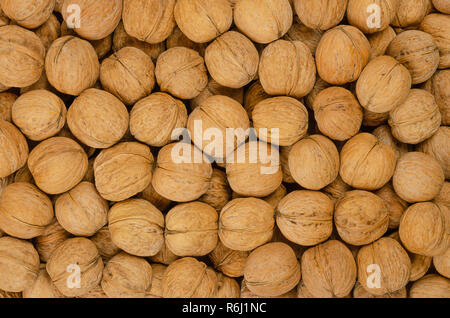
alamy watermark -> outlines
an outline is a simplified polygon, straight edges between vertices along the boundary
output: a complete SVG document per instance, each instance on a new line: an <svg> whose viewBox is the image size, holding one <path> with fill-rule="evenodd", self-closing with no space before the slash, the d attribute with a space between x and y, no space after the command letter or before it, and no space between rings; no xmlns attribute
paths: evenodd
<svg viewBox="0 0 450 318"><path fill-rule="evenodd" d="M68 288L72 289L77 288L81 288L81 269L79 265L77 264L69 264L66 269L66 273L71 273L69 274L66 280L66 284Z"/></svg>
<svg viewBox="0 0 450 318"><path fill-rule="evenodd" d="M375 28L380 28L381 26L381 9L379 5L375 3L373 3L367 6L366 12L370 14L366 20L368 28L372 29Z"/></svg>

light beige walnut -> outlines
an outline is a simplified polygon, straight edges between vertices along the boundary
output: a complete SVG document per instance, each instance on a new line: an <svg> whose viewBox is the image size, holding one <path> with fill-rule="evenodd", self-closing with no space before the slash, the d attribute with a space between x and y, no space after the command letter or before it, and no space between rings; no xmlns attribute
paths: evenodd
<svg viewBox="0 0 450 318"><path fill-rule="evenodd" d="M449 4L448 0L432 0L432 3L434 7L435 8L441 12L443 13L450 14L450 2Z"/></svg>
<svg viewBox="0 0 450 318"><path fill-rule="evenodd" d="M450 178L450 126L440 126L436 133L428 139L418 145L417 150L423 152L432 156L438 161L442 168L444 172L446 179Z"/></svg>
<svg viewBox="0 0 450 318"><path fill-rule="evenodd" d="M386 201L388 211L389 215L389 229L395 229L399 227L401 217L408 205L407 202L400 198L395 192L393 188L392 184L388 183L376 192L379 197Z"/></svg>
<svg viewBox="0 0 450 318"><path fill-rule="evenodd" d="M244 101L244 88L235 89L223 86L217 83L214 79L210 78L210 79L205 89L196 97L190 101L190 106L192 110L198 107L207 99L212 96L217 95L223 95L231 98L235 100L242 105Z"/></svg>
<svg viewBox="0 0 450 318"><path fill-rule="evenodd" d="M26 139L18 129L12 124L4 120L0 120L0 178L7 177L21 168L26 164L28 156L29 150L28 145Z"/></svg>
<svg viewBox="0 0 450 318"><path fill-rule="evenodd" d="M301 22L310 28L315 29L326 30L338 25L343 18L346 11L348 0L339 0L330 2L327 0L294 0L295 11L297 14Z"/></svg>
<svg viewBox="0 0 450 318"><path fill-rule="evenodd" d="M33 29L38 27L47 21L51 15L53 10L55 6L55 0L2 0L1 3L2 10L6 16L13 20L18 24L24 27L29 29Z"/></svg>
<svg viewBox="0 0 450 318"><path fill-rule="evenodd" d="M433 257L433 264L435 268L441 275L447 277L445 278L450 278L450 250L448 247L446 251L446 252L440 255L436 256Z"/></svg>
<svg viewBox="0 0 450 318"><path fill-rule="evenodd" d="M439 275L434 274L430 274L425 276L421 279L414 283L411 287L409 291L409 298L450 298L450 280L446 278Z"/></svg>
<svg viewBox="0 0 450 318"><path fill-rule="evenodd" d="M233 250L227 247L220 241L219 241L215 249L208 255L213 264L215 269L220 271L226 275L230 277L239 277L243 276L244 269L245 263L249 254L249 251L241 251Z"/></svg>
<svg viewBox="0 0 450 318"><path fill-rule="evenodd" d="M450 70L440 70L435 73L423 86L423 88L433 94L436 102L439 107L440 112L441 116L442 125L450 125L450 91L446 88L450 86Z"/></svg>
<svg viewBox="0 0 450 318"><path fill-rule="evenodd" d="M23 298L65 298L65 296L59 292L52 282L50 277L46 271L45 264L41 264L37 277L33 284L27 288L22 292Z"/></svg>
<svg viewBox="0 0 450 318"><path fill-rule="evenodd" d="M159 263L167 265L169 265L178 259L180 257L176 255L171 252L168 248L164 241L161 249L156 255L152 256L149 258L152 262Z"/></svg>
<svg viewBox="0 0 450 318"><path fill-rule="evenodd" d="M356 282L355 286L353 290L353 298L407 298L407 291L406 287L402 288L397 291L390 293L389 292L383 295L376 295L372 294L365 290L359 282Z"/></svg>
<svg viewBox="0 0 450 318"><path fill-rule="evenodd" d="M285 35L283 39L290 41L300 41L304 43L310 50L313 57L314 57L318 44L323 33L320 29L312 29L308 27L301 23L297 16L293 25Z"/></svg>
<svg viewBox="0 0 450 318"><path fill-rule="evenodd" d="M390 27L388 27L382 31L380 31L370 35L367 37L371 46L371 59L373 59L379 56L385 55L387 49L392 40L396 37L396 34L393 28L389 26Z"/></svg>
<svg viewBox="0 0 450 318"><path fill-rule="evenodd" d="M158 264L153 264L151 265L152 269L152 277L150 290L145 294L145 298L162 298L162 281L164 274L165 271L167 267L166 265Z"/></svg>
<svg viewBox="0 0 450 318"><path fill-rule="evenodd" d="M417 25L421 23L421 22L431 9L432 7L431 0L398 0L398 6L396 14L392 21L392 25L396 27L405 27Z"/></svg>
<svg viewBox="0 0 450 318"><path fill-rule="evenodd" d="M232 278L226 276L221 273L217 273L218 278L218 282L217 289L214 296L216 298L240 298L240 287L236 280Z"/></svg>
<svg viewBox="0 0 450 318"><path fill-rule="evenodd" d="M347 8L347 18L350 24L355 26L362 31L370 34L384 30L389 26L396 16L398 5L398 0L349 0ZM374 4L378 6L375 12L379 12L379 16L376 17L376 23L374 23L374 18L370 15L375 11L369 6Z"/></svg>
<svg viewBox="0 0 450 318"><path fill-rule="evenodd" d="M148 201L161 211L166 211L171 204L173 202L163 197L157 193L153 187L151 183L137 196Z"/></svg>
<svg viewBox="0 0 450 318"><path fill-rule="evenodd" d="M397 139L396 140L392 134L390 126L386 125L382 125L377 127L377 128L373 130L372 134L379 139L379 141L391 147L393 150L395 154L397 160L404 154L408 152L409 150L409 146L410 145L399 142Z"/></svg>
<svg viewBox="0 0 450 318"><path fill-rule="evenodd" d="M445 69L450 67L450 37L449 32L445 32L450 28L450 19L449 15L443 14L438 14L434 13L426 16L422 22L420 28L425 32L432 35L435 42L438 48L440 55L439 69Z"/></svg>
<svg viewBox="0 0 450 318"><path fill-rule="evenodd" d="M256 81L248 87L248 88L245 92L244 100L244 104L243 105L247 112L250 119L251 121L252 119L252 112L256 105L263 100L272 97L266 93L263 88L260 82Z"/></svg>
<svg viewBox="0 0 450 318"><path fill-rule="evenodd" d="M51 223L45 228L42 234L34 239L34 244L37 251L42 262L46 263L55 249L63 242L71 236L71 234L65 230L58 222L55 217Z"/></svg>
<svg viewBox="0 0 450 318"><path fill-rule="evenodd" d="M89 238L96 246L104 262L106 262L122 250L114 244L111 237L111 233L108 226L104 226L104 227L97 231L95 235Z"/></svg>
<svg viewBox="0 0 450 318"><path fill-rule="evenodd" d="M228 184L226 173L221 170L214 168L213 171L210 183L210 186L206 193L199 198L199 201L203 202L208 204L216 209L219 213L225 205L230 201L231 195L231 190Z"/></svg>

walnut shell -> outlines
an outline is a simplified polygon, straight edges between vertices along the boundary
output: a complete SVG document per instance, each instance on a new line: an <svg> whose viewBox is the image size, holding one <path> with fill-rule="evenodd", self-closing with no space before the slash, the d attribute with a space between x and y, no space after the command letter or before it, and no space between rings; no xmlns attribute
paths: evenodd
<svg viewBox="0 0 450 318"><path fill-rule="evenodd" d="M250 141L238 147L232 154L227 156L226 170L228 181L232 190L243 196L250 196L261 197L269 195L279 187L282 181L282 174L279 162L279 156L278 149L269 144L264 143L260 141Z"/></svg>
<svg viewBox="0 0 450 318"><path fill-rule="evenodd" d="M183 99L191 99L197 97L206 86L208 82L208 78L206 68L204 64L204 60L197 51L182 47L174 47L160 54L157 61L155 71L156 79L161 90L162 91L168 92L176 97Z"/></svg>
<svg viewBox="0 0 450 318"><path fill-rule="evenodd" d="M359 132L363 118L363 111L358 101L352 93L346 89L341 87L329 87L324 89L315 96L312 106L317 124L320 131L325 135L334 140L344 141L354 136Z"/></svg>
<svg viewBox="0 0 450 318"><path fill-rule="evenodd" d="M436 133L428 139L418 145L417 150L423 152L432 156L438 161L442 168L446 179L450 179L450 127L446 126L440 126Z"/></svg>
<svg viewBox="0 0 450 318"><path fill-rule="evenodd" d="M409 298L450 298L450 280L441 276L434 274L430 274L425 276L416 282L412 285L409 291Z"/></svg>
<svg viewBox="0 0 450 318"><path fill-rule="evenodd" d="M67 110L65 104L58 96L47 90L34 90L21 95L15 102L12 108L12 119L15 125L30 139L36 141L40 141L56 135L63 127L65 123Z"/></svg>
<svg viewBox="0 0 450 318"><path fill-rule="evenodd" d="M28 183L18 182L11 184L4 189L0 198L0 226L4 232L12 236L23 239L29 239L43 234L45 227L51 223L54 215L52 203L46 195L37 189L37 187Z"/></svg>
<svg viewBox="0 0 450 318"><path fill-rule="evenodd" d="M69 297L80 296L85 294L96 287L101 282L103 267L103 262L94 243L85 238L69 238L57 247L48 260L46 267L48 273L52 281L58 290L64 295ZM79 288L73 288L72 283L76 284L71 275L77 272L77 268L73 265L79 266L80 282Z"/></svg>
<svg viewBox="0 0 450 318"><path fill-rule="evenodd" d="M450 70L442 70L437 72L424 84L423 88L430 92L430 93L434 95L435 99L440 111L442 120L442 125L450 125L450 91L446 88L450 86Z"/></svg>
<svg viewBox="0 0 450 318"><path fill-rule="evenodd" d="M396 14L394 18L391 23L394 27L405 27L417 25L421 22L428 13L432 7L430 0L398 0L398 6Z"/></svg>
<svg viewBox="0 0 450 318"><path fill-rule="evenodd" d="M433 260L433 264L438 273L447 278L450 278L450 249L448 248L447 248L446 252L440 255L434 256L432 260Z"/></svg>
<svg viewBox="0 0 450 318"><path fill-rule="evenodd" d="M450 29L450 16L445 14L430 14L425 17L421 24L420 28L425 32L432 35L435 42L438 48L440 55L439 69L450 68L450 37L449 32L444 31Z"/></svg>
<svg viewBox="0 0 450 318"><path fill-rule="evenodd" d="M152 280L152 267L145 259L127 254L125 252L121 252L109 260L106 264L103 270L103 276L101 282L102 289L109 298L143 298L150 289Z"/></svg>
<svg viewBox="0 0 450 318"><path fill-rule="evenodd" d="M109 53L112 47L112 36L111 34L106 37L102 39L98 40L90 41L95 50L97 55L99 59L101 59Z"/></svg>
<svg viewBox="0 0 450 318"><path fill-rule="evenodd" d="M261 55L259 67L259 76L261 84L266 92L271 95L286 95L300 98L308 94L314 86L316 69L313 57L308 47L300 41L294 41L278 40L265 47Z"/></svg>
<svg viewBox="0 0 450 318"><path fill-rule="evenodd" d="M192 41L199 43L209 42L229 29L233 20L233 11L230 3L226 0L181 0L176 3L174 10L174 16L178 26L185 35Z"/></svg>
<svg viewBox="0 0 450 318"><path fill-rule="evenodd" d="M38 81L44 68L45 48L37 35L29 30L13 25L8 25L0 28L0 48L1 50L0 57L2 61L0 64L0 86L13 87L26 87L31 85Z"/></svg>
<svg viewBox="0 0 450 318"><path fill-rule="evenodd" d="M233 99L242 105L244 100L244 88L235 89L223 86L219 84L213 79L211 78L208 83L205 89L196 97L190 101L190 106L192 110L193 110L203 104L205 100L212 96L217 95L223 95L229 97Z"/></svg>
<svg viewBox="0 0 450 318"><path fill-rule="evenodd" d="M50 225L48 225L44 230L42 234L34 239L34 244L37 251L42 262L47 262L55 249L63 242L71 236L71 234L65 230L58 222L55 217Z"/></svg>
<svg viewBox="0 0 450 318"><path fill-rule="evenodd" d="M239 32L229 31L220 36L216 39L206 48L205 55L205 63L210 74L215 81L221 85L232 88L240 88L246 85L255 78L257 74L259 59L259 54L252 42L246 37Z"/></svg>
<svg viewBox="0 0 450 318"><path fill-rule="evenodd" d="M368 40L371 46L371 59L373 59L379 56L385 55L387 49L392 40L396 37L396 34L393 28L389 26L390 27L388 27L382 31L377 32L367 36Z"/></svg>
<svg viewBox="0 0 450 318"><path fill-rule="evenodd" d="M8 176L15 172L25 165L27 161L29 151L27 142L25 138L19 130L12 124L4 120L0 120L0 179Z"/></svg>
<svg viewBox="0 0 450 318"><path fill-rule="evenodd" d="M413 253L428 256L435 256L443 254L447 250L450 245L450 214L447 207L430 202L422 202L411 205L404 213L401 219L399 229L400 240L407 250Z"/></svg>
<svg viewBox="0 0 450 318"><path fill-rule="evenodd" d="M165 239L164 241L161 250L155 255L150 257L151 262L161 263L167 265L169 265L178 259L180 257L172 253L165 243Z"/></svg>
<svg viewBox="0 0 450 318"><path fill-rule="evenodd" d="M224 207L220 213L219 222L219 236L222 243L227 247L233 250L244 251L250 251L259 246L266 243L272 238L274 225L274 209L266 202L260 199L248 197L250 198L237 198L232 200Z"/></svg>
<svg viewBox="0 0 450 318"><path fill-rule="evenodd" d="M326 30L338 25L345 15L348 0L339 0L330 2L327 0L294 0L295 11L303 24L310 28L315 29Z"/></svg>
<svg viewBox="0 0 450 318"><path fill-rule="evenodd" d="M205 52L207 45L207 43L196 43L187 38L185 34L180 30L178 26L175 26L170 36L166 39L165 44L166 48L169 49L175 47L184 47L195 50L196 51L200 54L200 56L204 57Z"/></svg>
<svg viewBox="0 0 450 318"><path fill-rule="evenodd" d="M123 103L113 95L105 91L94 88L84 91L76 98L70 107L67 114L67 122L71 132L78 139L86 145L95 148L108 148L120 141L128 129L129 119L128 111Z"/></svg>
<svg viewBox="0 0 450 318"><path fill-rule="evenodd" d="M102 150L96 158L94 164L95 185L101 196L107 200L112 201L121 201L129 198L142 191L149 185L152 180L152 168L154 159L149 147L145 145L135 142L122 142L110 148Z"/></svg>
<svg viewBox="0 0 450 318"><path fill-rule="evenodd" d="M252 112L254 108L257 104L265 99L272 97L266 93L263 88L259 81L255 81L254 83L249 86L245 93L244 100L244 107L246 110L250 120L252 120Z"/></svg>
<svg viewBox="0 0 450 318"><path fill-rule="evenodd" d="M341 177L338 175L336 179L322 190L329 195L330 199L335 203L345 195L345 193L351 189L351 187L343 181Z"/></svg>
<svg viewBox="0 0 450 318"><path fill-rule="evenodd" d="M284 35L290 28L293 22L293 14L292 9L288 0L280 0L270 3L263 0L239 0L234 7L234 22L239 30L254 42L266 44L278 39Z"/></svg>
<svg viewBox="0 0 450 318"><path fill-rule="evenodd" d="M395 229L399 227L401 217L408 205L407 203L396 194L391 184L388 183L376 192L379 197L386 201L389 217L389 229Z"/></svg>
<svg viewBox="0 0 450 318"><path fill-rule="evenodd" d="M309 109L313 110L313 104L315 99L320 92L325 89L331 86L331 85L323 80L319 77L317 77L316 80L315 84L313 88L309 94L305 97L305 104L307 105Z"/></svg>
<svg viewBox="0 0 450 318"><path fill-rule="evenodd" d="M383 295L375 295L370 293L364 289L362 285L358 282L357 281L353 290L353 298L407 298L407 292L406 287L400 289L391 293L387 293Z"/></svg>
<svg viewBox="0 0 450 318"><path fill-rule="evenodd" d="M220 273L217 274L218 280L217 289L214 296L216 298L240 298L240 287L236 280L232 278L226 276Z"/></svg>
<svg viewBox="0 0 450 318"><path fill-rule="evenodd" d="M357 80L361 72L369 60L370 54L370 44L364 34L355 27L346 25L340 25L326 32L322 37L316 51L316 61L318 73L322 79L331 84L338 85L342 85Z"/></svg>
<svg viewBox="0 0 450 318"><path fill-rule="evenodd" d="M333 216L334 204L325 194L315 191L300 190L291 192L280 201L276 210L276 219L277 225L284 237L297 244L304 246L312 246L321 243L329 238L333 229Z"/></svg>
<svg viewBox="0 0 450 318"><path fill-rule="evenodd" d="M212 298L216 290L218 282L216 273L204 263L196 260L195 258L187 257L178 260L170 264L164 273L162 284L164 298Z"/></svg>
<svg viewBox="0 0 450 318"><path fill-rule="evenodd" d="M222 162L225 157L233 151L242 140L236 137L237 140L229 140L228 133L225 131L230 128L234 130L240 129L244 132L250 128L250 123L246 112L242 105L228 96L216 95L210 97L205 100L196 108L192 112L188 117L187 128L195 145L204 153L218 159L216 161ZM210 138L212 133L215 137L214 139Z"/></svg>
<svg viewBox="0 0 450 318"><path fill-rule="evenodd" d="M151 183L140 193L139 197L148 201L154 205L155 207L161 211L166 211L171 204L173 202L163 197L157 193L153 187Z"/></svg>
<svg viewBox="0 0 450 318"><path fill-rule="evenodd" d="M279 296L291 290L299 283L301 275L300 265L293 250L286 243L274 242L259 247L250 253L244 268L244 276L245 282L250 291L260 296Z"/></svg>
<svg viewBox="0 0 450 318"><path fill-rule="evenodd" d="M408 152L409 149L407 144L402 143L395 139L391 132L391 128L387 125L382 125L377 127L377 128L373 130L372 134L379 139L379 141L386 145L390 146L393 150L395 154L396 159L399 159L403 154Z"/></svg>
<svg viewBox="0 0 450 318"><path fill-rule="evenodd" d="M119 247L116 246L112 240L110 231L108 226L104 226L104 227L97 231L94 236L90 237L90 239L96 246L104 262L110 259L121 251Z"/></svg>
<svg viewBox="0 0 450 318"><path fill-rule="evenodd" d="M211 176L210 186L206 193L197 200L208 204L214 208L219 212L230 200L231 194L231 190L228 184L226 173L221 170L217 169L213 169L212 178Z"/></svg>
<svg viewBox="0 0 450 318"><path fill-rule="evenodd" d="M389 112L383 113L376 113L363 109L363 125L365 126L374 127L387 123L389 116Z"/></svg>
<svg viewBox="0 0 450 318"><path fill-rule="evenodd" d="M421 31L413 30L409 30L397 35L397 36L390 44L387 50L387 54L393 57L407 68L411 74L412 84L422 83L428 80L435 72L439 64L439 51L432 35Z"/></svg>
<svg viewBox="0 0 450 318"><path fill-rule="evenodd" d="M397 13L398 0L379 0L375 1L371 0L349 0L347 8L347 19L351 25L355 26L363 32L371 34L386 29L394 19ZM371 15L375 12L379 12L379 15L375 20ZM374 4L378 6L376 11L369 6Z"/></svg>
<svg viewBox="0 0 450 318"><path fill-rule="evenodd" d="M368 133L360 133L349 140L342 149L340 155L340 174L344 182L355 188L367 190L375 190L380 188L388 182L394 174L396 162L395 154L391 147L380 142L377 137Z"/></svg>
<svg viewBox="0 0 450 318"><path fill-rule="evenodd" d="M21 292L32 285L38 276L40 262L38 253L30 242L6 236L0 238L0 270L2 274L0 277L0 289L6 292Z"/></svg>
<svg viewBox="0 0 450 318"><path fill-rule="evenodd" d="M431 0L434 7L435 8L441 12L443 13L450 14L450 3L447 1L449 0Z"/></svg>
<svg viewBox="0 0 450 318"><path fill-rule="evenodd" d="M285 35L283 39L290 41L301 41L309 48L312 55L314 58L318 44L323 33L320 29L312 29L300 23L297 17L296 21Z"/></svg>
<svg viewBox="0 0 450 318"><path fill-rule="evenodd" d="M181 204L178 204L169 211L165 218L166 226L164 236L166 245L175 255L182 256L203 256L208 254L216 247L218 240L218 214L213 207L205 203L199 201Z"/></svg>
<svg viewBox="0 0 450 318"><path fill-rule="evenodd" d="M60 293L54 285L49 276L45 268L45 264L41 264L41 268L40 268L36 279L32 285L28 287L22 292L23 298L65 298L65 296Z"/></svg>
<svg viewBox="0 0 450 318"><path fill-rule="evenodd" d="M342 243L335 240L331 240L311 248L304 252L301 259L302 279L308 291L315 297L335 298L336 297L340 298L345 297L350 293L355 283L357 271L354 257L348 248Z"/></svg>
<svg viewBox="0 0 450 318"><path fill-rule="evenodd" d="M94 86L99 76L100 66L97 54L92 46L89 42L73 36L63 36L52 43L47 53L45 61L45 67L46 73L49 83L61 93L72 95L78 95L86 89Z"/></svg>
<svg viewBox="0 0 450 318"><path fill-rule="evenodd" d="M334 217L335 225L340 236L346 243L359 246L369 244L382 236L387 231L389 223L389 216L387 206L384 200L370 192L359 190L347 191L344 196L336 203Z"/></svg>
<svg viewBox="0 0 450 318"><path fill-rule="evenodd" d="M0 0L3 13L18 24L26 28L31 29L37 28L49 19L55 6L55 0Z"/></svg>
<svg viewBox="0 0 450 318"><path fill-rule="evenodd" d="M15 101L18 97L16 94L7 92L2 92L4 93L0 93L0 120L2 120L10 122L12 121L12 107Z"/></svg>
<svg viewBox="0 0 450 318"><path fill-rule="evenodd" d="M292 146L288 146L290 147L280 147L280 159L281 167L283 175L283 182L288 183L295 183L295 181L292 176L289 167L289 153Z"/></svg>
<svg viewBox="0 0 450 318"><path fill-rule="evenodd" d="M210 259L213 264L215 269L220 271L226 275L232 277L239 277L243 276L245 263L249 254L249 251L241 251L233 250L227 247L220 241L219 241L217 245L213 251L208 255Z"/></svg>
<svg viewBox="0 0 450 318"><path fill-rule="evenodd" d="M133 47L124 47L107 58L103 60L100 70L100 80L104 89L113 94L123 102L128 105L132 105L142 98L150 94L155 84L154 69L154 65L150 56L140 49Z"/></svg>
<svg viewBox="0 0 450 318"><path fill-rule="evenodd" d="M113 33L118 24L121 19L122 13L122 0L65 0L61 10L62 15L65 21L73 23L75 32L85 39L92 40L99 40L104 38ZM72 6L78 6L81 14L79 26L71 20L73 12Z"/></svg>
<svg viewBox="0 0 450 318"><path fill-rule="evenodd" d="M393 185L396 193L403 199L408 202L412 202L427 201L431 200L438 195L443 186L445 177L442 169L438 161L431 156L420 152L410 152L401 156L397 163L396 169L393 178Z"/></svg>
<svg viewBox="0 0 450 318"><path fill-rule="evenodd" d="M78 184L83 178L86 173L88 165L88 159L86 153L78 143L71 139L64 137L52 137L38 144L31 152L28 159L28 166L36 184L41 190L49 194L60 194L68 191Z"/></svg>
<svg viewBox="0 0 450 318"><path fill-rule="evenodd" d="M450 209L450 182L446 181L443 186L439 194L435 197L433 201L438 204L441 204L445 206L449 209Z"/></svg>
<svg viewBox="0 0 450 318"><path fill-rule="evenodd" d="M308 127L308 112L305 106L301 102L291 97L281 96L266 99L258 103L254 108L252 114L253 125L260 140L274 144L278 144L282 146L291 146L306 135Z"/></svg>
<svg viewBox="0 0 450 318"><path fill-rule="evenodd" d="M48 49L54 40L55 40L61 36L61 27L60 23L55 15L52 14L44 24L42 24L39 28L34 31L36 34L40 39L46 50L48 50Z"/></svg>
<svg viewBox="0 0 450 318"><path fill-rule="evenodd" d="M167 199L178 202L186 202L196 200L208 191L212 174L212 168L210 163L205 159L200 151L192 145L181 142L165 145L158 153L157 161L152 184L156 192Z"/></svg>
<svg viewBox="0 0 450 318"><path fill-rule="evenodd" d="M257 295L249 290L246 284L245 280L242 280L241 285L241 293L240 298L253 298L251 299L260 298L297 298L296 288L294 288L286 293L282 294L282 295L270 297L266 296L261 296Z"/></svg>
<svg viewBox="0 0 450 318"><path fill-rule="evenodd" d="M336 179L339 171L339 154L336 147L330 139L321 135L312 135L302 139L293 146L289 153L289 169L294 180L304 188L312 190L318 190L326 186Z"/></svg>
<svg viewBox="0 0 450 318"><path fill-rule="evenodd" d="M138 39L139 40L154 44L164 41L171 33L175 25L174 13L174 9L176 2L175 0L168 0L164 1L156 0L124 0L122 16L124 26L126 31L129 35Z"/></svg>
<svg viewBox="0 0 450 318"><path fill-rule="evenodd" d="M285 186L282 183L273 193L267 196L262 198L265 201L271 205L274 210L275 210L282 198L286 195L287 191Z"/></svg>
<svg viewBox="0 0 450 318"><path fill-rule="evenodd" d="M163 297L162 290L162 280L167 266L160 264L153 264L151 265L152 269L152 277L150 290L145 294L145 298L161 298Z"/></svg>
<svg viewBox="0 0 450 318"><path fill-rule="evenodd" d="M415 281L423 277L428 271L430 267L432 259L432 257L409 253L410 258L411 262L411 272L409 280L411 281Z"/></svg>

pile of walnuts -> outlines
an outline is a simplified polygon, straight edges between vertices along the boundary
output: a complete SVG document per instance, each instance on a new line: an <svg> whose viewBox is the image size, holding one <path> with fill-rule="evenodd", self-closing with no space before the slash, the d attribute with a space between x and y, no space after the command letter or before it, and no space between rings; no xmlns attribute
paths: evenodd
<svg viewBox="0 0 450 318"><path fill-rule="evenodd" d="M450 0L0 0L0 297L80 297L84 298L115 297L203 297L234 298L238 297L361 298L450 297L450 35ZM226 143L228 129L244 130L255 129L256 138ZM176 161L173 155L183 148L183 156L201 161ZM182 130L192 139L178 141ZM209 138L211 129L225 138ZM245 161L229 160L241 154Z"/></svg>

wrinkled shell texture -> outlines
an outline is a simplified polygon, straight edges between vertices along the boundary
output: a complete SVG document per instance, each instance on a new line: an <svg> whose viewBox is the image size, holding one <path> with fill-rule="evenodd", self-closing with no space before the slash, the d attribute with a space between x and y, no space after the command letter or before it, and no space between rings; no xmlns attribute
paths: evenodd
<svg viewBox="0 0 450 318"><path fill-rule="evenodd" d="M213 169L212 178L211 176L210 186L206 193L199 198L199 201L203 202L208 204L214 208L219 212L220 212L225 205L229 202L231 195L231 191L228 184L226 173L221 170L217 169Z"/></svg>
<svg viewBox="0 0 450 318"><path fill-rule="evenodd" d="M444 30L448 30L450 27L450 18L448 15L440 14L430 14L424 18L421 24L421 29L427 33L431 34L439 50L440 56L439 68L444 69L450 67L450 35Z"/></svg>
<svg viewBox="0 0 450 318"><path fill-rule="evenodd" d="M371 46L371 59L381 56L385 54L388 47L392 40L396 37L396 33L392 27L389 27L384 30L370 35L367 37Z"/></svg>
<svg viewBox="0 0 450 318"><path fill-rule="evenodd" d="M427 14L430 9L430 0L398 0L398 6L395 18L392 22L392 25L396 27L405 27L419 24L424 18Z"/></svg>
<svg viewBox="0 0 450 318"><path fill-rule="evenodd" d="M450 127L446 126L440 126L436 133L431 137L419 145L417 149L418 150L425 153L430 155L438 161L442 168L446 179L450 179Z"/></svg>
<svg viewBox="0 0 450 318"><path fill-rule="evenodd" d="M327 30L337 25L343 18L346 11L348 0L339 0L335 1L321 0L293 0L295 10L301 22L310 28L315 29Z"/></svg>
<svg viewBox="0 0 450 318"><path fill-rule="evenodd" d="M0 178L7 177L21 168L26 164L28 156L29 150L27 142L25 138L19 130L12 124L4 120L0 120Z"/></svg>
<svg viewBox="0 0 450 318"><path fill-rule="evenodd" d="M450 2L449 4L447 0L432 0L432 3L434 7L438 10L443 13L450 14Z"/></svg>
<svg viewBox="0 0 450 318"><path fill-rule="evenodd" d="M413 284L410 289L409 294L410 298L450 298L450 280L444 277L434 274L429 274L424 277Z"/></svg>
<svg viewBox="0 0 450 318"><path fill-rule="evenodd" d="M392 134L391 128L387 125L382 125L377 127L377 128L373 130L372 134L379 139L379 141L391 147L395 153L396 159L400 158L401 155L407 152L408 152L409 148L408 144L400 143L397 139L396 140Z"/></svg>
<svg viewBox="0 0 450 318"><path fill-rule="evenodd" d="M300 41L306 45L310 50L313 57L315 54L318 44L323 33L321 30L308 28L308 27L300 23L297 17L296 21L282 39L292 41Z"/></svg>
<svg viewBox="0 0 450 318"><path fill-rule="evenodd" d="M241 251L233 250L227 247L221 242L219 241L216 247L209 255L209 257L213 263L215 268L223 273L228 276L233 277L239 277L243 276L244 269L245 263L249 254L249 251Z"/></svg>
<svg viewBox="0 0 450 318"><path fill-rule="evenodd" d="M394 18L397 12L398 0L349 0L347 8L347 16L349 23L357 27L365 33L375 33L383 30L387 28ZM377 26L375 23L368 23L368 21L374 22L371 19L371 15L373 12L373 8L371 11L369 6L375 4L379 7L379 22Z"/></svg>
<svg viewBox="0 0 450 318"><path fill-rule="evenodd" d="M0 2L2 9L3 13L11 19L17 22L17 24L30 29L36 28L43 24L50 16L55 6L55 0L2 0Z"/></svg>
<svg viewBox="0 0 450 318"><path fill-rule="evenodd" d="M46 227L45 228L42 234L34 239L35 247L39 254L39 256L42 262L47 262L53 252L58 246L60 244L70 237L72 235L65 230L64 230L57 220L53 218L53 222Z"/></svg>
<svg viewBox="0 0 450 318"><path fill-rule="evenodd" d="M450 125L450 93L447 88L450 84L450 70L442 70L435 73L430 80L425 83L423 88L433 94L436 102L439 108L441 115L442 125Z"/></svg>
<svg viewBox="0 0 450 318"><path fill-rule="evenodd" d="M18 97L16 94L5 92L1 93L0 94L0 120L4 120L10 122L12 121L11 115L12 109L12 107L15 101Z"/></svg>
<svg viewBox="0 0 450 318"><path fill-rule="evenodd" d="M389 215L389 229L394 229L398 228L402 214L407 207L407 203L396 194L391 184L389 183L376 192L379 197L386 201L387 206Z"/></svg>

